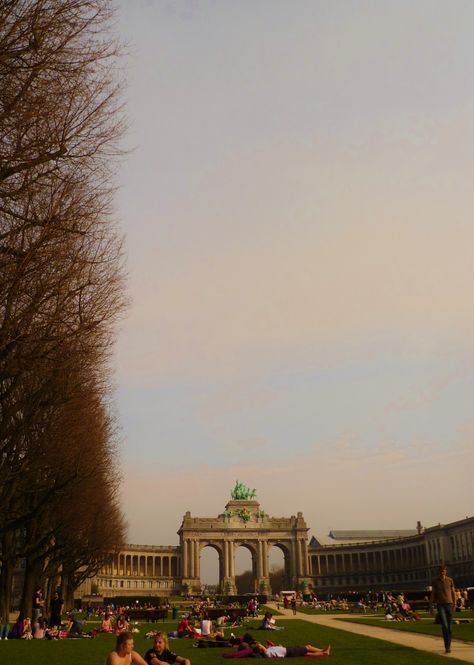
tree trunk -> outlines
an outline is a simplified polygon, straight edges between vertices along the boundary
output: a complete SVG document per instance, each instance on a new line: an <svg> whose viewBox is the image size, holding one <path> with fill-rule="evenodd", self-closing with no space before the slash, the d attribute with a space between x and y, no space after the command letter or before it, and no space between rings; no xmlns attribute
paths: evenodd
<svg viewBox="0 0 474 665"><path fill-rule="evenodd" d="M46 589L45 600L45 607L49 609L46 609L49 617L49 613L50 603L53 596L54 592L60 588L60 573L56 570L55 574L51 574L48 578ZM63 596L60 590L60 597L63 598Z"/></svg>
<svg viewBox="0 0 474 665"><path fill-rule="evenodd" d="M22 595L20 606L20 616L23 618L27 616L32 618L32 598L38 584L39 572L38 566L33 563L28 557L25 564L25 571Z"/></svg>
<svg viewBox="0 0 474 665"><path fill-rule="evenodd" d="M14 561L6 557L6 553L10 551L11 543L11 534L6 534L2 539L1 550L4 555L4 557L1 562L0 571L0 623L9 622L9 616L11 605L11 598L13 574L14 565Z"/></svg>
<svg viewBox="0 0 474 665"><path fill-rule="evenodd" d="M75 589L74 582L74 573L70 573L63 571L63 586L62 586L64 593L64 602L66 610L72 610L74 607L74 593Z"/></svg>

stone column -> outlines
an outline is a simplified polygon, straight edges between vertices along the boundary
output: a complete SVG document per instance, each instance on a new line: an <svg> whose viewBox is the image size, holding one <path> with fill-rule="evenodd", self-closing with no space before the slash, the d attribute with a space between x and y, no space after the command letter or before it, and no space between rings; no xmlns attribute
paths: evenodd
<svg viewBox="0 0 474 665"><path fill-rule="evenodd" d="M185 578L189 577L188 576L188 559L187 544L187 540L183 539L182 546L182 576Z"/></svg>
<svg viewBox="0 0 474 665"><path fill-rule="evenodd" d="M229 541L227 544L227 573L229 578L232 577L232 543Z"/></svg>
<svg viewBox="0 0 474 665"><path fill-rule="evenodd" d="M194 576L195 578L199 578L200 574L199 567L200 569L199 550L199 541L195 539L194 544Z"/></svg>
<svg viewBox="0 0 474 665"><path fill-rule="evenodd" d="M235 594L236 592L234 574L233 545L232 541L224 540L222 542L222 554L219 559L220 563L220 570L219 581L222 591L226 593Z"/></svg>
<svg viewBox="0 0 474 665"><path fill-rule="evenodd" d="M234 546L232 542L228 542L229 548L229 576L233 578L235 577L235 567L234 550Z"/></svg>
<svg viewBox="0 0 474 665"><path fill-rule="evenodd" d="M229 563L228 547L229 543L225 540L223 544L223 576L224 580L229 577L228 567L229 569L228 561Z"/></svg>
<svg viewBox="0 0 474 665"><path fill-rule="evenodd" d="M194 547L193 548L194 552L193 550L194 573L193 577L199 577L199 544L197 540L194 540L193 543Z"/></svg>
<svg viewBox="0 0 474 665"><path fill-rule="evenodd" d="M297 573L296 572L297 569L296 564L296 544L294 540L292 540L291 543L291 558L290 565L291 581L292 585L294 583L294 579Z"/></svg>
<svg viewBox="0 0 474 665"><path fill-rule="evenodd" d="M263 571L264 577L268 578L269 574L268 569L268 544L266 541L262 541L262 545L263 565Z"/></svg>
<svg viewBox="0 0 474 665"><path fill-rule="evenodd" d="M308 550L307 541L305 538L302 542L303 546L303 574L306 575L310 575L311 573L312 568L310 559L308 554Z"/></svg>
<svg viewBox="0 0 474 665"><path fill-rule="evenodd" d="M450 557L448 557L447 549L449 549L445 547L445 541L444 537L443 539L438 538L437 540L438 546L438 551L439 555L437 558L438 563L440 562L438 561L443 561L449 558L458 558L455 555L456 544L455 542L454 549L451 547Z"/></svg>
<svg viewBox="0 0 474 665"><path fill-rule="evenodd" d="M261 591L266 592L269 590L267 570L267 563L266 559L267 555L266 542L262 540L257 540L256 555L256 573L255 578L256 588L256 592L260 593Z"/></svg>
<svg viewBox="0 0 474 665"><path fill-rule="evenodd" d="M187 543L188 565L187 574L187 578L192 578L193 574L194 561L193 560L193 542L190 538Z"/></svg>
<svg viewBox="0 0 474 665"><path fill-rule="evenodd" d="M225 573L225 543L223 540L222 545L222 547L219 553L219 588L223 588L222 587L224 581Z"/></svg>
<svg viewBox="0 0 474 665"><path fill-rule="evenodd" d="M297 539L297 576L299 577L303 575L304 575L303 566L302 547L302 543L301 539Z"/></svg>

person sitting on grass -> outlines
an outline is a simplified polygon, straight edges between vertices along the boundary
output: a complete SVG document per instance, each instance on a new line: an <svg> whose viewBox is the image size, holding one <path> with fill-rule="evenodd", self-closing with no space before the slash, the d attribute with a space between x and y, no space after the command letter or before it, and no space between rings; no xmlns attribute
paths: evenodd
<svg viewBox="0 0 474 665"><path fill-rule="evenodd" d="M412 620L414 619L414 615L410 605L405 599L400 608L400 613L402 617L406 620Z"/></svg>
<svg viewBox="0 0 474 665"><path fill-rule="evenodd" d="M75 614L69 613L67 622L65 630L66 630L68 638L78 638L83 637L82 630L82 625L80 621L76 619Z"/></svg>
<svg viewBox="0 0 474 665"><path fill-rule="evenodd" d="M101 624L100 631L106 633L111 633L113 632L113 628L110 614L108 613L107 612L101 622Z"/></svg>
<svg viewBox="0 0 474 665"><path fill-rule="evenodd" d="M181 620L178 624L177 631L178 637L193 637L196 633L195 629L192 626L188 614L185 614Z"/></svg>
<svg viewBox="0 0 474 665"><path fill-rule="evenodd" d="M32 639L33 635L32 634L32 628L31 621L30 617L25 617L23 621L21 639Z"/></svg>
<svg viewBox="0 0 474 665"><path fill-rule="evenodd" d="M145 660L134 650L134 644L133 635L129 632L122 632L117 637L115 650L109 654L104 665L132 665L132 663L139 665L147 665Z"/></svg>
<svg viewBox="0 0 474 665"><path fill-rule="evenodd" d="M127 632L129 631L129 625L127 620L124 614L121 614L117 619L116 623L115 630L116 633Z"/></svg>
<svg viewBox="0 0 474 665"><path fill-rule="evenodd" d="M307 655L325 657L330 656L331 651L331 647L329 644L325 649L321 649L312 645L298 646L291 646L285 647L281 645L273 645L265 647L262 643L256 642L253 646L253 650L254 654L260 655L266 658L279 658L302 657Z"/></svg>
<svg viewBox="0 0 474 665"><path fill-rule="evenodd" d="M43 616L39 616L37 620L33 625L33 639L46 639L46 624L45 620Z"/></svg>
<svg viewBox="0 0 474 665"><path fill-rule="evenodd" d="M204 613L201 622L201 636L206 637L212 636L214 634L213 632L213 628L212 623L207 613Z"/></svg>
<svg viewBox="0 0 474 665"><path fill-rule="evenodd" d="M283 630L283 627L279 627L275 625L275 620L270 612L266 612L262 621L262 624L257 628L260 630Z"/></svg>
<svg viewBox="0 0 474 665"><path fill-rule="evenodd" d="M177 663L181 665L191 665L191 661L170 651L169 647L168 638L166 634L162 632L158 632L154 637L153 647L146 652L145 656L145 660L148 665L163 665L163 663Z"/></svg>
<svg viewBox="0 0 474 665"><path fill-rule="evenodd" d="M22 637L23 631L23 618L19 615L11 631L8 633L7 638L10 639L19 639Z"/></svg>

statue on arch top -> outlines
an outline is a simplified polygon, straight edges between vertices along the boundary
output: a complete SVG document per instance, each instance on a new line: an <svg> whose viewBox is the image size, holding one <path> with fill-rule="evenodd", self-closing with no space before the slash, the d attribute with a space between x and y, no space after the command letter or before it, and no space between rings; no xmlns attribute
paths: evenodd
<svg viewBox="0 0 474 665"><path fill-rule="evenodd" d="M245 500L254 499L256 496L256 489L251 489L247 487L242 483L237 480L233 490L231 490L231 498L235 500Z"/></svg>

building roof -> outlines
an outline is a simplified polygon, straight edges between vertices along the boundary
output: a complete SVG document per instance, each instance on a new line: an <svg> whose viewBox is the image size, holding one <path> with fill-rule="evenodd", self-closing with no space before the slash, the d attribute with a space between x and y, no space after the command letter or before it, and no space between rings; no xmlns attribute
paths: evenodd
<svg viewBox="0 0 474 665"><path fill-rule="evenodd" d="M331 530L327 536L312 536L310 543L310 547L319 547L349 544L363 543L380 541L393 540L417 535L418 531L414 529L385 530L380 529L378 530Z"/></svg>
<svg viewBox="0 0 474 665"><path fill-rule="evenodd" d="M398 530L331 530L328 535L331 540L336 541L365 542L373 540L381 540L394 539L412 536L417 534L417 529L400 529Z"/></svg>

